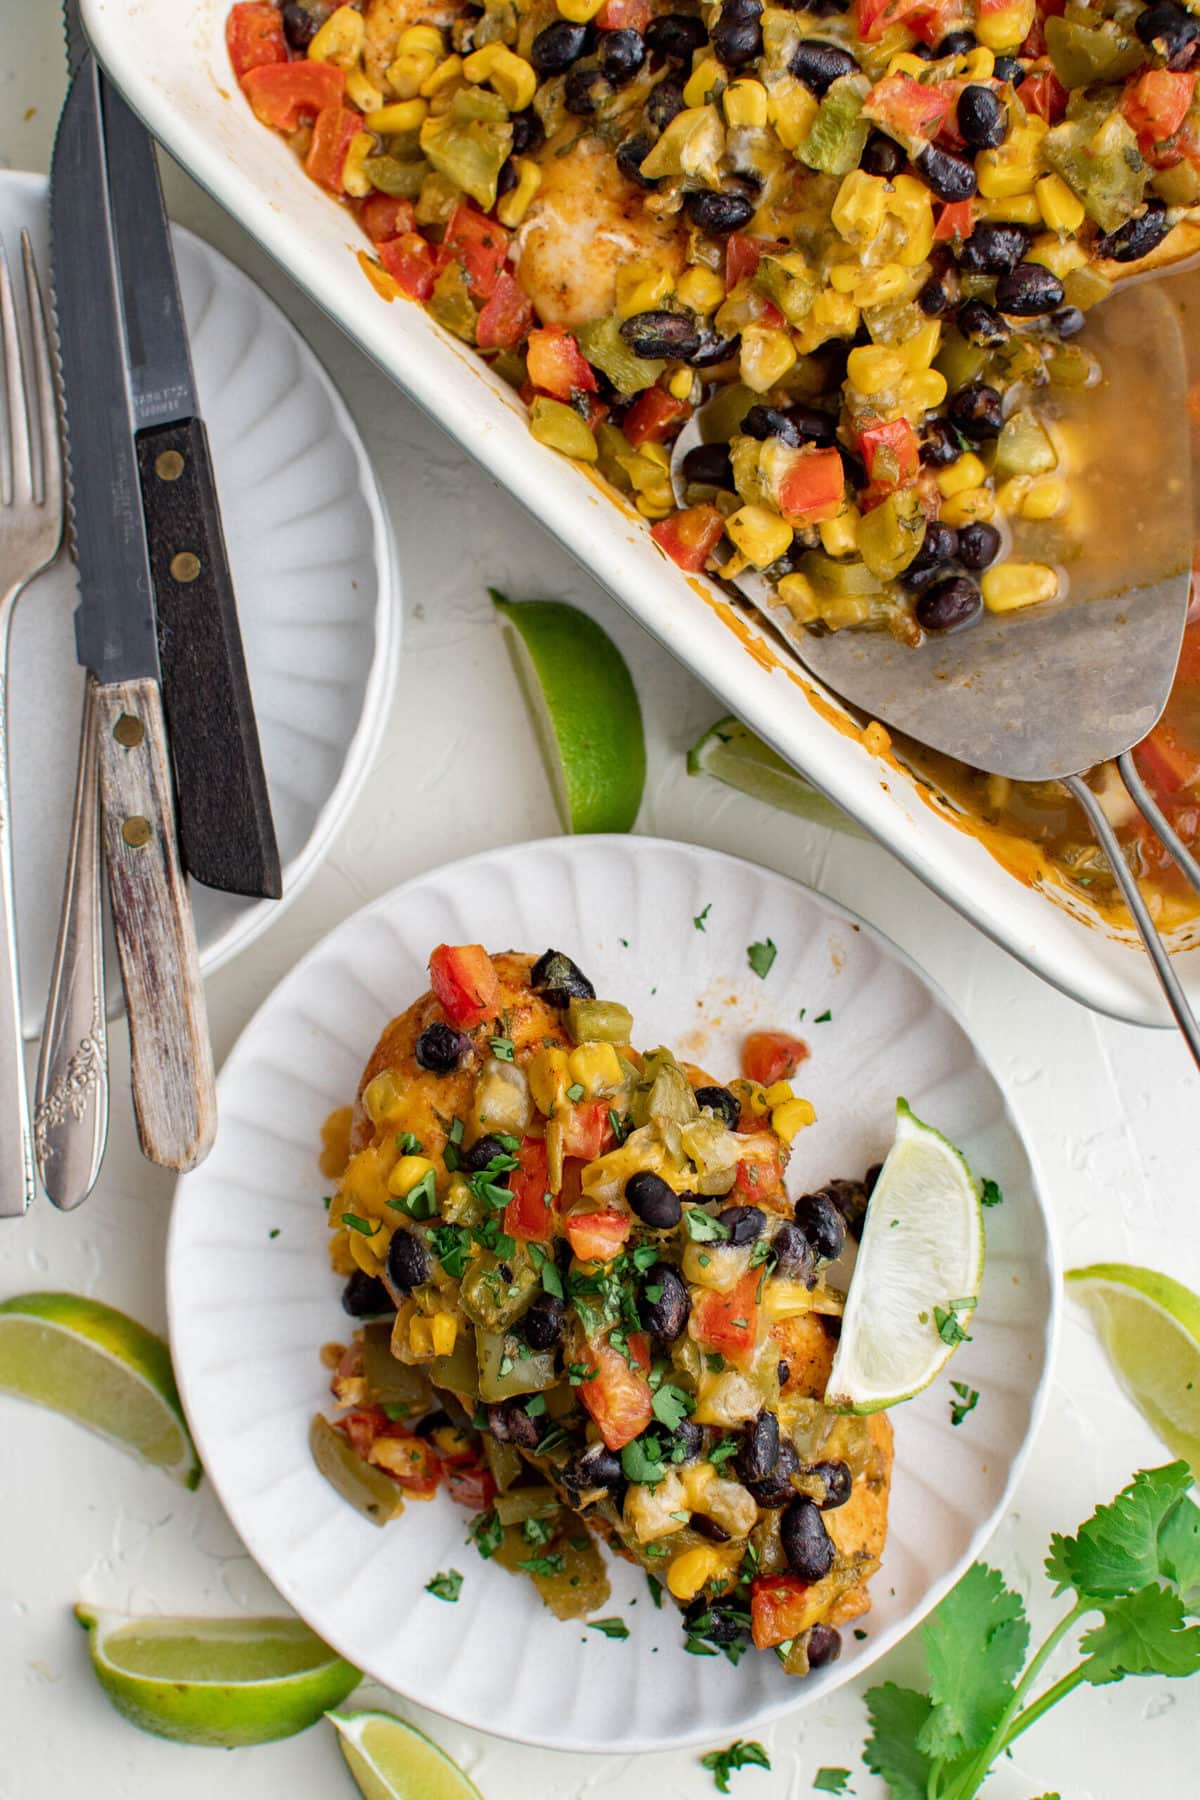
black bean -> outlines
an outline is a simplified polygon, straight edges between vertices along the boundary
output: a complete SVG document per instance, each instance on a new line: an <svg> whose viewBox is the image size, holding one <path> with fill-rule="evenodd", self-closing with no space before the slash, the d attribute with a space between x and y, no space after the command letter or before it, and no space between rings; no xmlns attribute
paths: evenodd
<svg viewBox="0 0 1200 1800"><path fill-rule="evenodd" d="M726 336L712 328L702 328L699 332L699 344L697 350L685 360L694 368L708 368L728 361L738 353L741 341L740 334Z"/></svg>
<svg viewBox="0 0 1200 1800"><path fill-rule="evenodd" d="M525 110L512 114L510 120L513 130L511 153L513 157L525 154L538 148L545 139L545 129L539 115L530 107Z"/></svg>
<svg viewBox="0 0 1200 1800"><path fill-rule="evenodd" d="M860 160L860 167L866 172L877 177L890 178L901 172L906 160L905 152L892 138L877 129L872 129L864 147Z"/></svg>
<svg viewBox="0 0 1200 1800"><path fill-rule="evenodd" d="M627 1202L637 1217L655 1229L670 1229L679 1224L682 1214L680 1198L661 1177L650 1171L641 1170L631 1176L625 1184L624 1194Z"/></svg>
<svg viewBox="0 0 1200 1800"><path fill-rule="evenodd" d="M551 1349L559 1342L564 1328L565 1306L562 1300L553 1295L543 1293L536 1298L523 1318L522 1327L526 1340L532 1349L542 1351Z"/></svg>
<svg viewBox="0 0 1200 1800"><path fill-rule="evenodd" d="M960 92L957 109L958 131L967 144L976 149L994 148L1003 141L1007 127L1006 109L992 90L979 84L970 84Z"/></svg>
<svg viewBox="0 0 1200 1800"><path fill-rule="evenodd" d="M744 1246L754 1242L761 1237L766 1221L765 1216L761 1209L752 1205L737 1205L724 1208L717 1214L718 1220L725 1226L729 1234L728 1241L735 1246Z"/></svg>
<svg viewBox="0 0 1200 1800"><path fill-rule="evenodd" d="M740 1103L735 1095L726 1087L711 1085L695 1089L695 1098L699 1106L707 1108L723 1120L729 1129L735 1129L740 1119Z"/></svg>
<svg viewBox="0 0 1200 1800"><path fill-rule="evenodd" d="M1124 263L1136 261L1147 255L1161 243L1168 231L1165 202L1158 200L1150 200L1143 214L1130 220L1116 231L1096 240L1095 249L1097 254Z"/></svg>
<svg viewBox="0 0 1200 1800"><path fill-rule="evenodd" d="M966 29L960 29L949 33L938 43L935 53L935 59L939 60L950 57L968 54L977 45L974 33Z"/></svg>
<svg viewBox="0 0 1200 1800"><path fill-rule="evenodd" d="M823 95L835 80L857 71L858 65L854 56L842 46L818 39L809 39L801 43L794 54L789 71L817 95Z"/></svg>
<svg viewBox="0 0 1200 1800"><path fill-rule="evenodd" d="M1036 262L1021 262L1011 272L999 278L996 288L996 304L999 311L1021 317L1035 317L1054 312L1063 303L1064 291L1062 281L1048 268Z"/></svg>
<svg viewBox="0 0 1200 1800"><path fill-rule="evenodd" d="M457 1070L470 1049L470 1041L463 1033L443 1022L434 1022L419 1034L414 1047L414 1057L419 1066L433 1073L446 1074Z"/></svg>
<svg viewBox="0 0 1200 1800"><path fill-rule="evenodd" d="M689 1637L696 1637L717 1645L730 1645L740 1642L748 1642L748 1630L743 1609L738 1608L736 1602L713 1600L698 1597L689 1604L683 1615L683 1628Z"/></svg>
<svg viewBox="0 0 1200 1800"><path fill-rule="evenodd" d="M559 950L548 949L534 962L530 974L530 984L543 1000L553 1006L565 1008L571 998L595 999L595 988L571 958Z"/></svg>
<svg viewBox="0 0 1200 1800"><path fill-rule="evenodd" d="M1159 0L1154 4L1146 5L1137 15L1134 26L1139 39L1164 59L1169 69L1180 70L1190 66L1195 52L1196 40L1200 33L1200 21L1174 0Z"/></svg>
<svg viewBox="0 0 1200 1800"><path fill-rule="evenodd" d="M663 1261L652 1265L643 1282L639 1306L639 1315L646 1329L664 1342L671 1343L680 1337L690 1316L690 1301L687 1286L674 1266ZM648 1290L658 1297L651 1300Z"/></svg>
<svg viewBox="0 0 1200 1800"><path fill-rule="evenodd" d="M386 1263L388 1277L394 1288L406 1293L430 1280L433 1272L432 1258L424 1243L413 1232L401 1227L394 1231L388 1247Z"/></svg>
<svg viewBox="0 0 1200 1800"><path fill-rule="evenodd" d="M833 1510L842 1507L849 1499L852 1491L853 1479L849 1466L842 1460L829 1460L806 1466L802 1472L806 1476L818 1479L824 1486L824 1498L815 1501L821 1511Z"/></svg>
<svg viewBox="0 0 1200 1800"><path fill-rule="evenodd" d="M917 297L918 304L925 315L934 318L944 316L953 306L957 293L957 284L949 270L942 270L932 273L920 290Z"/></svg>
<svg viewBox="0 0 1200 1800"><path fill-rule="evenodd" d="M699 335L691 315L661 310L653 310L632 315L620 324L620 336L640 359L687 359L699 346Z"/></svg>
<svg viewBox="0 0 1200 1800"><path fill-rule="evenodd" d="M840 1211L827 1193L819 1191L800 1197L795 1204L795 1220L817 1256L829 1262L836 1261L841 1254L845 1240L845 1223Z"/></svg>
<svg viewBox="0 0 1200 1800"><path fill-rule="evenodd" d="M781 1389L785 1388L790 1378L790 1366L786 1360L781 1359L777 1362L776 1375L778 1384Z"/></svg>
<svg viewBox="0 0 1200 1800"><path fill-rule="evenodd" d="M925 182L941 200L954 204L970 198L977 192L977 180L974 166L967 158L929 143L915 158L915 166Z"/></svg>
<svg viewBox="0 0 1200 1800"><path fill-rule="evenodd" d="M1000 275L1012 269L1025 253L1028 243L1028 236L1019 225L981 221L957 251L960 268L972 273Z"/></svg>
<svg viewBox="0 0 1200 1800"><path fill-rule="evenodd" d="M975 382L959 390L950 400L947 410L951 422L972 441L979 442L998 437L1003 426L1002 398L997 389L981 382Z"/></svg>
<svg viewBox="0 0 1200 1800"><path fill-rule="evenodd" d="M981 571L987 568L995 561L1001 546L1001 534L995 526L983 521L975 521L961 528L958 534L958 557L964 568L974 571Z"/></svg>
<svg viewBox="0 0 1200 1800"><path fill-rule="evenodd" d="M624 1479L619 1453L609 1450L602 1442L590 1446L572 1456L562 1470L563 1484L577 1496L600 1489L611 1490L622 1486Z"/></svg>
<svg viewBox="0 0 1200 1800"><path fill-rule="evenodd" d="M505 1157L508 1153L497 1135L488 1133L476 1140L470 1147L459 1151L460 1167L468 1173L476 1173L486 1169L496 1159ZM507 1185L508 1173L501 1173L494 1178L498 1185Z"/></svg>
<svg viewBox="0 0 1200 1800"><path fill-rule="evenodd" d="M902 573L901 580L910 591L921 591L930 584L944 564L953 560L957 553L957 534L953 528L936 521L928 521L921 544L916 556Z"/></svg>
<svg viewBox="0 0 1200 1800"><path fill-rule="evenodd" d="M1079 307L1068 305L1058 309L1051 318L1051 323L1060 338L1066 340L1074 337L1082 331L1086 322L1085 315Z"/></svg>
<svg viewBox="0 0 1200 1800"><path fill-rule="evenodd" d="M780 1523L781 1543L791 1571L807 1583L815 1583L829 1573L834 1561L834 1547L817 1506L806 1497L797 1496L787 1506Z"/></svg>
<svg viewBox="0 0 1200 1800"><path fill-rule="evenodd" d="M971 342L982 347L992 348L1006 341L1011 335L1012 329L994 308L979 300L969 300L959 308L956 321L960 333Z"/></svg>
<svg viewBox="0 0 1200 1800"><path fill-rule="evenodd" d="M641 165L649 154L653 146L651 138L643 132L625 140L618 146L615 159L619 170L629 180L644 188L654 188L659 178L644 176L641 172Z"/></svg>
<svg viewBox="0 0 1200 1800"><path fill-rule="evenodd" d="M600 45L601 64L605 73L613 87L620 87L630 80L641 68L645 60L646 48L641 33L632 29L621 29L604 33Z"/></svg>
<svg viewBox="0 0 1200 1800"><path fill-rule="evenodd" d="M742 433L760 441L775 437L780 438L787 445L798 448L802 441L800 431L784 410L764 404L756 404L744 415L741 426Z"/></svg>
<svg viewBox="0 0 1200 1800"><path fill-rule="evenodd" d="M782 1438L779 1447L779 1455L771 1472L764 1480L747 1483L748 1489L760 1506L769 1509L777 1509L788 1505L797 1495L789 1477L799 1472L800 1460L794 1444L788 1438Z"/></svg>
<svg viewBox="0 0 1200 1800"><path fill-rule="evenodd" d="M943 420L934 420L925 429L919 452L921 464L931 467L943 467L957 460L962 451L957 436Z"/></svg>
<svg viewBox="0 0 1200 1800"><path fill-rule="evenodd" d="M518 178L511 154L500 168L497 179L497 195L501 196L511 191L518 183Z"/></svg>
<svg viewBox="0 0 1200 1800"><path fill-rule="evenodd" d="M696 446L684 456L682 467L683 476L686 483L730 490L734 491L731 456L727 444L714 443Z"/></svg>
<svg viewBox="0 0 1200 1800"><path fill-rule="evenodd" d="M285 38L292 49L303 51L307 49L323 22L323 17L313 8L300 4L286 4L282 10L282 21Z"/></svg>
<svg viewBox="0 0 1200 1800"><path fill-rule="evenodd" d="M779 1456L780 1434L777 1416L769 1410L763 1410L743 1431L740 1444L734 1460L739 1479L745 1482L764 1482L771 1476Z"/></svg>
<svg viewBox="0 0 1200 1800"><path fill-rule="evenodd" d="M693 1513L690 1520L690 1528L703 1538L713 1543L725 1543L729 1541L730 1533L716 1521L701 1513Z"/></svg>
<svg viewBox="0 0 1200 1800"><path fill-rule="evenodd" d="M370 1276L360 1269L355 1269L348 1279L342 1291L341 1302L344 1311L352 1317L359 1318L394 1312L395 1306L382 1281L377 1277Z"/></svg>
<svg viewBox="0 0 1200 1800"><path fill-rule="evenodd" d="M658 82L652 90L646 101L645 110L648 120L661 133L685 107L682 82L675 75L668 75Z"/></svg>
<svg viewBox="0 0 1200 1800"><path fill-rule="evenodd" d="M729 68L738 68L755 59L762 52L763 40L760 20L762 8L759 0L727 0L711 33L713 50L722 64Z"/></svg>
<svg viewBox="0 0 1200 1800"><path fill-rule="evenodd" d="M487 1406L487 1428L493 1438L499 1443L510 1443L526 1449L535 1449L540 1435L536 1421L532 1419L521 1403L515 1400L507 1400Z"/></svg>
<svg viewBox="0 0 1200 1800"><path fill-rule="evenodd" d="M972 622L982 612L982 599L977 585L963 577L955 577L939 584L921 597L915 608L916 618L924 629L938 632L959 628Z"/></svg>
<svg viewBox="0 0 1200 1800"><path fill-rule="evenodd" d="M609 90L609 83L603 71L599 67L573 68L565 79L563 91L563 104L566 110L576 116L585 117L591 115Z"/></svg>
<svg viewBox="0 0 1200 1800"><path fill-rule="evenodd" d="M696 16L676 13L661 15L648 24L644 34L647 47L656 53L689 65L694 52L707 42L708 33L702 20Z"/></svg>
<svg viewBox="0 0 1200 1800"><path fill-rule="evenodd" d="M795 1280L803 1280L810 1289L816 1284L816 1264L812 1249L799 1226L791 1222L781 1225L771 1242L776 1255L775 1272L779 1275Z"/></svg>
<svg viewBox="0 0 1200 1800"><path fill-rule="evenodd" d="M810 1670L824 1666L835 1661L840 1657L842 1646L841 1635L837 1629L824 1623L819 1622L810 1629L806 1646L806 1654Z"/></svg>
<svg viewBox="0 0 1200 1800"><path fill-rule="evenodd" d="M836 1178L827 1183L823 1191L839 1210L850 1234L856 1239L860 1236L867 1209L868 1195L865 1183L841 1178ZM952 528L938 524L938 531L952 533Z"/></svg>
<svg viewBox="0 0 1200 1800"><path fill-rule="evenodd" d="M667 1458L676 1465L693 1461L702 1453L704 1442L704 1433L700 1426L685 1417L673 1432L667 1433L660 1430L657 1435L664 1448Z"/></svg>
<svg viewBox="0 0 1200 1800"><path fill-rule="evenodd" d="M937 54L936 49L932 46L919 41L912 46L911 53L915 55L921 60L928 62L936 60Z"/></svg>
<svg viewBox="0 0 1200 1800"><path fill-rule="evenodd" d="M534 36L530 51L530 60L538 74L548 76L563 73L588 51L592 34L587 25L574 23L560 17Z"/></svg>
<svg viewBox="0 0 1200 1800"><path fill-rule="evenodd" d="M685 208L692 223L701 231L722 235L737 230L749 222L755 210L754 204L742 194L704 189L690 193L685 197Z"/></svg>
<svg viewBox="0 0 1200 1800"><path fill-rule="evenodd" d="M801 443L810 443L820 447L831 447L836 441L837 420L834 415L803 404L793 404L784 409L784 414L790 425L798 432Z"/></svg>
<svg viewBox="0 0 1200 1800"><path fill-rule="evenodd" d="M1016 88L1026 79L1026 69L1016 57L1005 55L995 57L993 73L995 79L1001 82L1008 82Z"/></svg>

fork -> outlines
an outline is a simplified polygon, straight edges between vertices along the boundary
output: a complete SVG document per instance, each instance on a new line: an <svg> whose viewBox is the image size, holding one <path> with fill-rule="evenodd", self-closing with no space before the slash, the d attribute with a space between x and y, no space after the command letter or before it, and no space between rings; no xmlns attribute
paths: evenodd
<svg viewBox="0 0 1200 1800"><path fill-rule="evenodd" d="M62 457L45 310L28 232L21 233L29 351L23 345L15 296L6 256L0 243L0 350L3 362L0 404L0 1217L21 1216L36 1194L33 1147L26 1083L15 922L11 810L8 774L7 670L12 618L17 600L29 582L54 561L62 541L64 511Z"/></svg>

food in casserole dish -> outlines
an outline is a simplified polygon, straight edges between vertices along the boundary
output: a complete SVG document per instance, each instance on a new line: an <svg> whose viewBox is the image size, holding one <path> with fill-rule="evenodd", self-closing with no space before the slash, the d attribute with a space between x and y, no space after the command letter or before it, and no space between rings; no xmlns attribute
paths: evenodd
<svg viewBox="0 0 1200 1800"><path fill-rule="evenodd" d="M755 1033L746 1041L746 1075L722 1087L666 1050L634 1051L629 1011L601 999L570 958L552 949L539 957L442 944L430 958L432 990L387 1026L366 1067L355 1109L330 1129L341 1180L329 1207L334 1268L346 1279L343 1306L365 1322L348 1348L333 1347L336 1420L314 1420L313 1455L344 1495L379 1524L444 1486L477 1515L470 1532L483 1554L532 1577L547 1604L564 1619L593 1611L609 1593L598 1541L640 1566L682 1607L688 1646L701 1654L773 1648L796 1675L839 1654L839 1627L869 1609L866 1586L883 1553L893 1444L887 1413L841 1417L823 1406L845 1295L828 1273L865 1214L870 1181L838 1181L793 1203L783 1186L790 1142L815 1116L788 1081L806 1047L781 1033Z"/></svg>

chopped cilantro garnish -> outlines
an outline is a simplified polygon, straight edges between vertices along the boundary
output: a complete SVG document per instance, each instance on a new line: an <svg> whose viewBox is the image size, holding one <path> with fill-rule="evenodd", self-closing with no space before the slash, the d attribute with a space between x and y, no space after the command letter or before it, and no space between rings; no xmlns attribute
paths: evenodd
<svg viewBox="0 0 1200 1800"><path fill-rule="evenodd" d="M563 1573L565 1566L565 1556L561 1551L545 1557L535 1557L518 1560L516 1566L534 1575L551 1576Z"/></svg>
<svg viewBox="0 0 1200 1800"><path fill-rule="evenodd" d="M618 1145L622 1144L633 1128L633 1121L631 1115L619 1116L613 1108L608 1110L608 1121Z"/></svg>
<svg viewBox="0 0 1200 1800"><path fill-rule="evenodd" d="M823 1012L815 1016L814 1021L816 1023L830 1022L832 1017L831 1009L827 1009Z"/></svg>
<svg viewBox="0 0 1200 1800"><path fill-rule="evenodd" d="M1001 1204L1003 1200L1003 1194L998 1184L992 1178L985 1178L982 1183L981 1202L984 1207L991 1207Z"/></svg>
<svg viewBox="0 0 1200 1800"><path fill-rule="evenodd" d="M437 1208L436 1183L435 1172L431 1167L405 1195L387 1201L388 1207L416 1220L424 1220L433 1217Z"/></svg>
<svg viewBox="0 0 1200 1800"><path fill-rule="evenodd" d="M601 1633L609 1639L622 1640L629 1638L629 1628L621 1618L613 1616L598 1620L587 1621L587 1628Z"/></svg>
<svg viewBox="0 0 1200 1800"><path fill-rule="evenodd" d="M634 1247L630 1255L630 1259L634 1266L639 1272L644 1273L659 1260L659 1252L658 1247L652 1244L642 1244Z"/></svg>
<svg viewBox="0 0 1200 1800"><path fill-rule="evenodd" d="M342 1212L342 1223L362 1235L367 1236L373 1236L379 1229L378 1222L366 1220L355 1214Z"/></svg>
<svg viewBox="0 0 1200 1800"><path fill-rule="evenodd" d="M577 1104L584 1098L585 1089L581 1083L575 1082L568 1086L566 1090L566 1096L572 1103Z"/></svg>
<svg viewBox="0 0 1200 1800"><path fill-rule="evenodd" d="M950 1402L952 1426L957 1427L961 1425L966 1417L976 1406L980 1397L979 1392L956 1380L952 1380L950 1386L959 1399Z"/></svg>
<svg viewBox="0 0 1200 1800"><path fill-rule="evenodd" d="M450 1141L457 1145L461 1144L464 1136L465 1127L464 1122L460 1117L454 1116L451 1121L448 1134Z"/></svg>
<svg viewBox="0 0 1200 1800"><path fill-rule="evenodd" d="M708 1461L715 1467L719 1468L723 1463L736 1454L739 1448L739 1440L733 1437L726 1437L718 1442L708 1453Z"/></svg>
<svg viewBox="0 0 1200 1800"><path fill-rule="evenodd" d="M544 1394L538 1393L529 1397L524 1403L524 1410L529 1417L539 1417L545 1413L546 1406Z"/></svg>
<svg viewBox="0 0 1200 1800"><path fill-rule="evenodd" d="M452 1569L437 1574L429 1583L425 1584L425 1591L445 1602L455 1602L459 1599L464 1578L460 1571Z"/></svg>
<svg viewBox="0 0 1200 1800"><path fill-rule="evenodd" d="M465 1271L470 1251L470 1233L466 1227L445 1223L433 1227L430 1236L431 1245L445 1273L452 1279L461 1279Z"/></svg>
<svg viewBox="0 0 1200 1800"><path fill-rule="evenodd" d="M404 1131L397 1135L396 1142L397 1148L405 1155L414 1155L421 1154L424 1147L421 1141L410 1131Z"/></svg>
<svg viewBox="0 0 1200 1800"><path fill-rule="evenodd" d="M693 1242L712 1242L729 1240L730 1228L699 1205L689 1205L683 1211L683 1221L687 1235Z"/></svg>
<svg viewBox="0 0 1200 1800"><path fill-rule="evenodd" d="M542 1245L530 1243L528 1247L531 1260L535 1269L539 1273L543 1290L554 1297L561 1300L565 1299L561 1275L551 1255Z"/></svg>
<svg viewBox="0 0 1200 1800"><path fill-rule="evenodd" d="M655 1485L662 1479L665 1472L662 1446L656 1438L641 1436L626 1444L621 1452L622 1469L627 1480L638 1484Z"/></svg>
<svg viewBox="0 0 1200 1800"><path fill-rule="evenodd" d="M752 944L747 948L747 956L750 969L761 979L766 979L776 959L777 947L769 936L765 941Z"/></svg>
<svg viewBox="0 0 1200 1800"><path fill-rule="evenodd" d="M550 1521L531 1517L524 1521L521 1528L524 1541L533 1546L543 1546L555 1536L556 1526Z"/></svg>
<svg viewBox="0 0 1200 1800"><path fill-rule="evenodd" d="M515 1061L515 1046L512 1039L505 1035L498 1035L489 1039L489 1046L493 1054L497 1059L511 1063Z"/></svg>
<svg viewBox="0 0 1200 1800"><path fill-rule="evenodd" d="M847 1768L824 1767L818 1770L813 1782L814 1791L838 1794L846 1793L851 1773Z"/></svg>
<svg viewBox="0 0 1200 1800"><path fill-rule="evenodd" d="M662 1598L663 1590L662 1583L652 1574L646 1571L646 1581L653 1604L657 1610L662 1610Z"/></svg>
<svg viewBox="0 0 1200 1800"><path fill-rule="evenodd" d="M672 1553L672 1546L668 1544L651 1543L644 1546L644 1553L647 1557L656 1558L669 1557Z"/></svg>
<svg viewBox="0 0 1200 1800"><path fill-rule="evenodd" d="M697 1656L713 1657L719 1654L714 1647L689 1634L685 1639L683 1647L686 1653ZM727 1786L721 1791L728 1792Z"/></svg>
<svg viewBox="0 0 1200 1800"><path fill-rule="evenodd" d="M726 1361L721 1353L706 1353L706 1366L709 1372L718 1373L724 1372L727 1367Z"/></svg>
<svg viewBox="0 0 1200 1800"><path fill-rule="evenodd" d="M685 1417L695 1410L695 1400L681 1388L670 1382L663 1382L652 1396L652 1413L672 1433L676 1431Z"/></svg>
<svg viewBox="0 0 1200 1800"><path fill-rule="evenodd" d="M737 1739L726 1748L708 1753L700 1759L701 1765L712 1773L717 1790L724 1795L729 1793L729 1777L731 1773L745 1767L758 1767L769 1771L772 1766L764 1746L757 1741Z"/></svg>
<svg viewBox="0 0 1200 1800"><path fill-rule="evenodd" d="M492 1557L503 1541L503 1527L496 1512L491 1510L478 1515L471 1525L469 1535L482 1557L487 1560Z"/></svg>
<svg viewBox="0 0 1200 1800"><path fill-rule="evenodd" d="M272 1228L268 1234L269 1238L273 1240L281 1234L281 1228Z"/></svg>
<svg viewBox="0 0 1200 1800"><path fill-rule="evenodd" d="M588 1365L582 1362L572 1362L567 1365L569 1385L577 1387L594 1379L598 1372L598 1367L594 1365Z"/></svg>
<svg viewBox="0 0 1200 1800"><path fill-rule="evenodd" d="M397 1403L384 1403L382 1409L387 1417L394 1422L402 1422L412 1416L413 1408L407 1404Z"/></svg>
<svg viewBox="0 0 1200 1800"><path fill-rule="evenodd" d="M706 931L706 922L711 910L711 903L707 903L700 913L693 918L693 924L695 929L702 932Z"/></svg>
<svg viewBox="0 0 1200 1800"><path fill-rule="evenodd" d="M970 1336L966 1331L957 1316L960 1311L972 1309L977 1302L973 1296L948 1301L946 1309L935 1305L933 1309L934 1321L939 1335L944 1343L952 1347L962 1342L971 1341Z"/></svg>

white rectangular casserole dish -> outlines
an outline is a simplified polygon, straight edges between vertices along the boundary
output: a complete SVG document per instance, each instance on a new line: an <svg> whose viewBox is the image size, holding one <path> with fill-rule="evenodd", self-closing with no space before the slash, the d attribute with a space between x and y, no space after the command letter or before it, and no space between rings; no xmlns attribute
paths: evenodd
<svg viewBox="0 0 1200 1800"><path fill-rule="evenodd" d="M232 78L224 45L225 0L82 0L86 26L100 59L136 111L183 166L248 229L300 285L372 358L528 508L634 615L740 716L961 912L1043 977L1092 1007L1138 1023L1170 1023L1147 959L1130 935L1121 936L1038 883L1008 869L892 759L871 756L842 708L812 682L767 631L747 623L713 584L683 575L653 544L644 520L624 508L595 480L530 437L521 402L469 349L442 330L417 304L385 301L366 280L355 254L367 246L352 218L310 181L284 140L257 123ZM1200 1008L1199 943L1177 958L1193 1004Z"/></svg>

